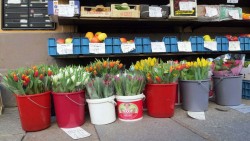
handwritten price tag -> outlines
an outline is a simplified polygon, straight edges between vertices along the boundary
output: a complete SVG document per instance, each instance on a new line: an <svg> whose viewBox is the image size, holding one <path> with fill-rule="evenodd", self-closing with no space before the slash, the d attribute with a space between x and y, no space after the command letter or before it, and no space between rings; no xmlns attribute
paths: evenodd
<svg viewBox="0 0 250 141"><path fill-rule="evenodd" d="M208 49L213 51L217 51L217 42L215 41L204 41L204 47Z"/></svg>
<svg viewBox="0 0 250 141"><path fill-rule="evenodd" d="M228 14L234 19L240 19L240 15L238 10L229 10Z"/></svg>
<svg viewBox="0 0 250 141"><path fill-rule="evenodd" d="M241 50L240 47L240 42L238 41L229 41L229 51L240 51Z"/></svg>
<svg viewBox="0 0 250 141"><path fill-rule="evenodd" d="M91 134L87 132L83 129L80 127L77 127L73 128L61 128L64 132L68 134L71 138L76 139L84 138L90 136Z"/></svg>
<svg viewBox="0 0 250 141"><path fill-rule="evenodd" d="M191 42L177 42L178 46L179 53L180 52L192 52Z"/></svg>
<svg viewBox="0 0 250 141"><path fill-rule="evenodd" d="M153 52L166 52L166 48L164 42L151 42L152 53Z"/></svg>
<svg viewBox="0 0 250 141"><path fill-rule="evenodd" d="M7 3L10 4L20 4L21 2L21 0L8 0Z"/></svg>
<svg viewBox="0 0 250 141"><path fill-rule="evenodd" d="M238 3L238 0L227 0L227 3Z"/></svg>
<svg viewBox="0 0 250 141"><path fill-rule="evenodd" d="M159 7L149 6L149 17L162 17L162 11L161 13L162 9L163 8Z"/></svg>
<svg viewBox="0 0 250 141"><path fill-rule="evenodd" d="M67 17L73 17L74 15L74 6L70 5L58 5L58 16Z"/></svg>
<svg viewBox="0 0 250 141"><path fill-rule="evenodd" d="M133 43L122 43L121 45L121 49L123 53L127 53L134 50L135 48L135 44Z"/></svg>
<svg viewBox="0 0 250 141"><path fill-rule="evenodd" d="M210 17L212 17L218 15L218 10L216 8L212 7L205 7L206 11L206 12L205 16Z"/></svg>
<svg viewBox="0 0 250 141"><path fill-rule="evenodd" d="M57 53L62 55L69 54L73 54L73 44L72 43L70 44L57 44Z"/></svg>
<svg viewBox="0 0 250 141"><path fill-rule="evenodd" d="M180 11L181 10L186 11L190 11L193 10L194 6L195 6L195 2L179 2Z"/></svg>
<svg viewBox="0 0 250 141"><path fill-rule="evenodd" d="M89 52L95 54L105 54L105 43L89 43Z"/></svg>

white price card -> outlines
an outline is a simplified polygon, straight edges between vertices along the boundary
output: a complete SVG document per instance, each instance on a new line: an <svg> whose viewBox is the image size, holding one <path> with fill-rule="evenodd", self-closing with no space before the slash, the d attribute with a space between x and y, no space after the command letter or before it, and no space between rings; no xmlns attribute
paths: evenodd
<svg viewBox="0 0 250 141"><path fill-rule="evenodd" d="M162 17L162 11L161 13L162 9L161 7L149 6L149 17Z"/></svg>
<svg viewBox="0 0 250 141"><path fill-rule="evenodd" d="M133 43L122 43L121 45L121 49L123 53L127 53L134 50L135 48L135 44Z"/></svg>
<svg viewBox="0 0 250 141"><path fill-rule="evenodd" d="M105 54L105 43L89 43L89 53L98 54Z"/></svg>
<svg viewBox="0 0 250 141"><path fill-rule="evenodd" d="M239 11L237 10L229 10L228 13L233 19L241 19L240 16Z"/></svg>
<svg viewBox="0 0 250 141"><path fill-rule="evenodd" d="M240 51L241 50L240 46L240 42L238 41L229 41L229 51Z"/></svg>
<svg viewBox="0 0 250 141"><path fill-rule="evenodd" d="M191 117L195 119L201 120L205 120L205 113L203 112L195 112L187 111L187 114Z"/></svg>
<svg viewBox="0 0 250 141"><path fill-rule="evenodd" d="M177 42L178 46L179 53L180 52L192 52L191 42Z"/></svg>
<svg viewBox="0 0 250 141"><path fill-rule="evenodd" d="M92 135L80 127L76 127L74 128L61 128L64 132L68 134L71 138L76 139L84 138L89 136Z"/></svg>
<svg viewBox="0 0 250 141"><path fill-rule="evenodd" d="M217 8L211 7L205 7L206 11L206 12L205 16L210 17L212 17L218 15L218 11Z"/></svg>
<svg viewBox="0 0 250 141"><path fill-rule="evenodd" d="M21 0L8 0L7 3L10 4L21 4Z"/></svg>
<svg viewBox="0 0 250 141"><path fill-rule="evenodd" d="M166 52L166 48L164 42L151 42L152 53L153 52Z"/></svg>
<svg viewBox="0 0 250 141"><path fill-rule="evenodd" d="M69 54L73 54L73 43L69 43L71 44L57 44L57 53L62 55Z"/></svg>
<svg viewBox="0 0 250 141"><path fill-rule="evenodd" d="M213 51L217 51L217 42L215 41L204 41L204 47L208 49Z"/></svg>
<svg viewBox="0 0 250 141"><path fill-rule="evenodd" d="M74 6L70 5L58 5L58 16L67 17L73 17L74 15Z"/></svg>
<svg viewBox="0 0 250 141"><path fill-rule="evenodd" d="M227 0L227 3L238 3L238 0Z"/></svg>
<svg viewBox="0 0 250 141"><path fill-rule="evenodd" d="M188 2L182 1L184 2L179 2L180 11L181 10L185 11L189 11L193 10L194 6L195 8L195 3L193 2Z"/></svg>

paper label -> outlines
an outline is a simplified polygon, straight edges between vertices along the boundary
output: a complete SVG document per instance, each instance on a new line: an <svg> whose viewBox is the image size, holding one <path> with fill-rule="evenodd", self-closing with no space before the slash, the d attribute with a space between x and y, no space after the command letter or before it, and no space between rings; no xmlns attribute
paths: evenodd
<svg viewBox="0 0 250 141"><path fill-rule="evenodd" d="M240 42L238 41L229 41L229 51L240 51L241 50L240 46Z"/></svg>
<svg viewBox="0 0 250 141"><path fill-rule="evenodd" d="M194 2L186 2L183 1L179 2L179 4L180 10L185 11L189 11L193 10L194 6Z"/></svg>
<svg viewBox="0 0 250 141"><path fill-rule="evenodd" d="M71 44L57 44L57 53L60 54L73 54L73 43L69 43Z"/></svg>
<svg viewBox="0 0 250 141"><path fill-rule="evenodd" d="M7 3L8 4L21 4L21 0L8 0Z"/></svg>
<svg viewBox="0 0 250 141"><path fill-rule="evenodd" d="M163 8L159 7L149 6L149 17L162 17L162 11L161 13L162 9Z"/></svg>
<svg viewBox="0 0 250 141"><path fill-rule="evenodd" d="M180 52L192 52L191 42L177 42L178 46L179 53Z"/></svg>
<svg viewBox="0 0 250 141"><path fill-rule="evenodd" d="M166 52L166 48L164 42L151 42L152 53L153 52Z"/></svg>
<svg viewBox="0 0 250 141"><path fill-rule="evenodd" d="M123 53L127 53L134 50L135 48L135 44L133 43L122 43L121 45L121 49Z"/></svg>
<svg viewBox="0 0 250 141"><path fill-rule="evenodd" d="M105 43L89 43L89 53L98 54L105 54Z"/></svg>
<svg viewBox="0 0 250 141"><path fill-rule="evenodd" d="M238 3L238 0L227 0L227 3Z"/></svg>
<svg viewBox="0 0 250 141"><path fill-rule="evenodd" d="M212 17L218 15L218 11L217 8L211 7L205 7L206 11L206 12L205 16L210 17Z"/></svg>
<svg viewBox="0 0 250 141"><path fill-rule="evenodd" d="M240 15L238 10L229 10L228 13L233 19L240 19Z"/></svg>
<svg viewBox="0 0 250 141"><path fill-rule="evenodd" d="M250 106L243 104L242 104L238 106L231 106L229 107L240 112L245 113L243 114L248 113L250 112Z"/></svg>
<svg viewBox="0 0 250 141"><path fill-rule="evenodd" d="M74 15L74 6L70 5L58 5L58 16L67 17L73 17Z"/></svg>
<svg viewBox="0 0 250 141"><path fill-rule="evenodd" d="M201 120L205 120L205 113L203 112L194 112L188 111L187 114L191 117L195 119Z"/></svg>
<svg viewBox="0 0 250 141"><path fill-rule="evenodd" d="M217 51L217 42L215 41L204 41L204 47L208 49L213 51Z"/></svg>
<svg viewBox="0 0 250 141"><path fill-rule="evenodd" d="M28 23L28 20L24 19L20 19L20 23Z"/></svg>
<svg viewBox="0 0 250 141"><path fill-rule="evenodd" d="M77 127L73 128L61 128L64 132L68 134L71 138L76 139L84 138L90 136L91 134L87 132L83 129L80 127Z"/></svg>

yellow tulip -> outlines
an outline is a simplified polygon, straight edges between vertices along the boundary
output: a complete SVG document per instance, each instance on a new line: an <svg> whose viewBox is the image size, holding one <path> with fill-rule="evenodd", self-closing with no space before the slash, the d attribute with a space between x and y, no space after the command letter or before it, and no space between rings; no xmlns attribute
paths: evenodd
<svg viewBox="0 0 250 141"><path fill-rule="evenodd" d="M198 66L198 63L196 62L195 61L193 66L196 67Z"/></svg>

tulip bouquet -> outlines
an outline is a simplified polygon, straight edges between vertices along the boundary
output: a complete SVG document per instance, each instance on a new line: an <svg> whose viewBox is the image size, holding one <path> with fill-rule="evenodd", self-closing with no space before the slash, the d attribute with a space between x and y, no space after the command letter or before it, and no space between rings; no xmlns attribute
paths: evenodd
<svg viewBox="0 0 250 141"><path fill-rule="evenodd" d="M137 71L125 71L125 73L121 73L115 76L114 76L113 80L116 92L117 95L122 96L130 96L137 95L141 94L145 86L146 82L145 76L141 72Z"/></svg>
<svg viewBox="0 0 250 141"><path fill-rule="evenodd" d="M62 93L75 92L83 90L90 77L90 73L84 71L83 67L77 66L67 66L67 67L59 69L57 74L52 76L52 90L53 92Z"/></svg>
<svg viewBox="0 0 250 141"><path fill-rule="evenodd" d="M198 60L190 62L182 61L181 63L183 67L181 70L180 79L183 80L203 80L208 79L208 75L212 62L209 61L203 58L202 59L198 58L196 59Z"/></svg>
<svg viewBox="0 0 250 141"><path fill-rule="evenodd" d="M31 68L20 68L16 70L13 70L9 71L6 75L2 75L1 73L2 79L2 85L6 87L8 89L15 94L22 95L29 95L41 93L52 90L51 89L51 77L54 72L55 69L56 71L57 66L50 66L44 65L40 65L38 66L34 66Z"/></svg>

